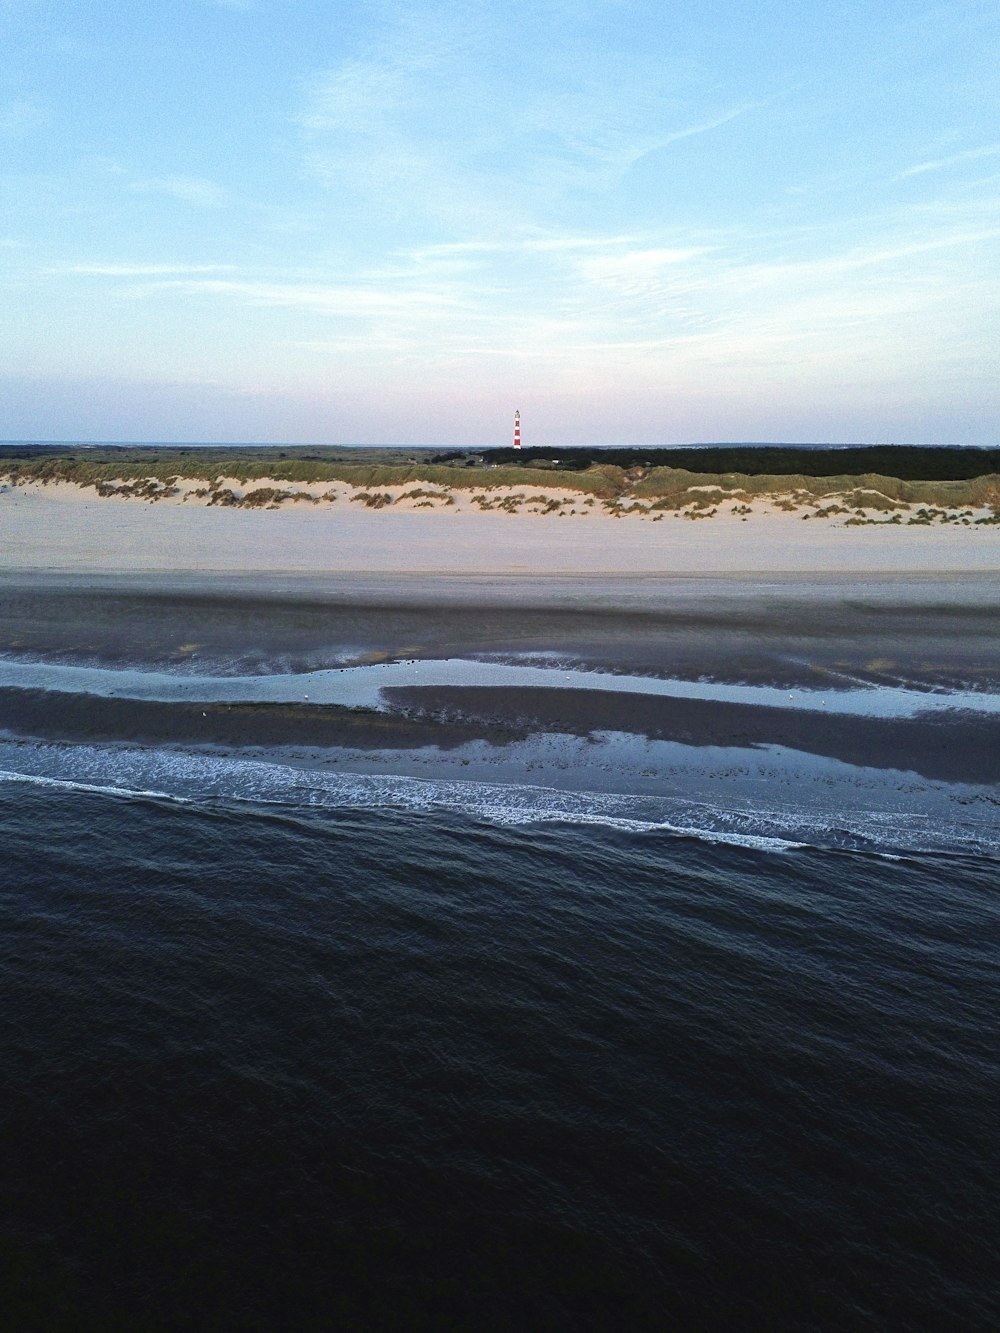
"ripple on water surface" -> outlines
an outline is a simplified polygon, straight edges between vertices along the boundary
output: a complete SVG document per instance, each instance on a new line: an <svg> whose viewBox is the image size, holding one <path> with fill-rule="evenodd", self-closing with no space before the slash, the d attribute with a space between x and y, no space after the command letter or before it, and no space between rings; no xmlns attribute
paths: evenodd
<svg viewBox="0 0 1000 1333"><path fill-rule="evenodd" d="M849 850L766 850L685 839L662 829L556 822L509 824L437 806L382 809L234 800L204 792L188 801L7 783L0 787L0 822L6 851L0 929L7 1021L0 1049L14 1096L6 1127L13 1168L1 1205L10 1242L3 1262L24 1312L44 1310L49 1328L94 1310L93 1327L141 1323L150 1303L198 1326L313 1326L322 1318L393 1327L742 1326L990 1327L995 1321L995 1141L996 859L967 855L884 858Z"/></svg>

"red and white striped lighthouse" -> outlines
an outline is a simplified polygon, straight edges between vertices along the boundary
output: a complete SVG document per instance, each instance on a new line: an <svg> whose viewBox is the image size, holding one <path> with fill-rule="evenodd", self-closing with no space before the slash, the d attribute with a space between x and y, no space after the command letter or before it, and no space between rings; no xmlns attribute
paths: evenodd
<svg viewBox="0 0 1000 1333"><path fill-rule="evenodd" d="M517 450L521 450L521 440L520 411L516 410L514 416L513 439L513 448Z"/></svg>

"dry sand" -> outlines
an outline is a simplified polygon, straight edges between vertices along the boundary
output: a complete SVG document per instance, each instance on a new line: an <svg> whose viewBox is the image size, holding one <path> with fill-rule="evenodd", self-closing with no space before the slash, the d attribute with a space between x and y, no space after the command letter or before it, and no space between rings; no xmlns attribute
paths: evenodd
<svg viewBox="0 0 1000 1333"><path fill-rule="evenodd" d="M1000 570L1000 528L993 526L847 526L832 520L803 521L801 513L755 512L747 520L726 511L698 522L666 512L661 520L611 517L596 507L580 513L582 496L574 495L577 515L480 512L458 491L454 505L429 509L412 505L373 510L351 501L349 488L337 486L338 500L331 504L292 503L275 510L230 509L181 500L151 502L97 497L93 490L59 484L0 489L0 570L90 573L253 572L328 574L607 574L622 575L677 574L987 572Z"/></svg>

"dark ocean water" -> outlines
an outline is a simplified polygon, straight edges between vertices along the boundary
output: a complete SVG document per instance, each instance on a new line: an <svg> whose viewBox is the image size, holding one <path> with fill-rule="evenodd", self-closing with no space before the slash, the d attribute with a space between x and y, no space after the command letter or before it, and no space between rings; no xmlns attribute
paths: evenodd
<svg viewBox="0 0 1000 1333"><path fill-rule="evenodd" d="M990 1329L1000 1321L997 1177L999 860L988 852L892 857L851 849L734 847L656 829L551 821L505 825L451 809L333 808L102 792L13 780L0 785L0 921L4 1160L2 1282L5 1326L19 1329L614 1328Z"/></svg>

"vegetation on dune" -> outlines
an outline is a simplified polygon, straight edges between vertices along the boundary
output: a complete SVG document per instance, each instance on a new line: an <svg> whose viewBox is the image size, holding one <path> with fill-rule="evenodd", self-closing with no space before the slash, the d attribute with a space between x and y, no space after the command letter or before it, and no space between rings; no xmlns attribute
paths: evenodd
<svg viewBox="0 0 1000 1333"><path fill-rule="evenodd" d="M519 459L527 466L545 466L567 471L582 471L595 466L612 466L622 470L666 468L674 470L688 469L698 473L790 476L800 474L811 476L879 474L910 481L959 481L1000 472L1000 449L891 445L821 448L803 446L721 445L683 448L572 448L556 450L530 447L517 452L510 448L493 449L481 455L485 460L503 464ZM463 455L436 454L436 462Z"/></svg>
<svg viewBox="0 0 1000 1333"><path fill-rule="evenodd" d="M96 488L99 495L103 497L114 495L151 500L158 500L178 494L180 488L175 484L178 478L174 476L163 480L152 478L141 478L131 483L117 484L106 482L97 483Z"/></svg>
<svg viewBox="0 0 1000 1333"><path fill-rule="evenodd" d="M824 450L753 447L696 450L566 451L557 456L527 449L508 464L509 449L417 459L396 450L353 452L335 449L98 447L75 448L0 446L0 474L12 482L67 482L96 489L98 493L154 501L180 494L180 482L196 483L189 495L221 507L268 508L295 501L335 500L334 490L315 496L301 487L338 481L354 490L351 499L375 509L406 501L427 509L455 504L451 491L471 491L471 502L483 510L565 512L553 489L579 494L584 506L599 504L615 517L629 514L705 516L721 507L745 517L758 500L817 519L849 514L857 521L896 521L903 511L922 506L914 522L966 521L960 510L988 508L1000 516L1000 451L885 448ZM843 466L878 459L892 462L895 472ZM761 462L796 461L795 470L761 470ZM708 463L739 460L740 468L713 470ZM833 461L841 467L836 471L819 468ZM687 458L701 466L677 466ZM989 471L973 471L988 461Z"/></svg>
<svg viewBox="0 0 1000 1333"><path fill-rule="evenodd" d="M212 483L230 479L244 486L256 480L303 484L339 481L359 490L374 491L390 486L420 484L466 490L486 490L513 486L558 487L600 496L613 494L620 469L599 467L582 474L559 474L557 480L550 471L525 467L456 467L428 462L355 464L330 460L274 455L272 451L248 452L208 450L87 450L59 454L39 453L32 456L0 458L0 472L13 481L65 482L94 487L184 479Z"/></svg>
<svg viewBox="0 0 1000 1333"><path fill-rule="evenodd" d="M419 501L418 507L433 507L437 502L447 506L454 505L454 498L449 492L437 489L429 489L418 487L401 494L394 503L406 501Z"/></svg>
<svg viewBox="0 0 1000 1333"><path fill-rule="evenodd" d="M995 504L1000 501L1000 476L982 476L967 480L937 481L911 481L873 473L824 475L792 474L700 473L658 466L633 484L631 494L638 498L655 499L657 508L666 508L699 502L699 496L715 501L760 499L786 496L796 503L808 503L839 498L853 507L885 510L923 503L954 506Z"/></svg>

